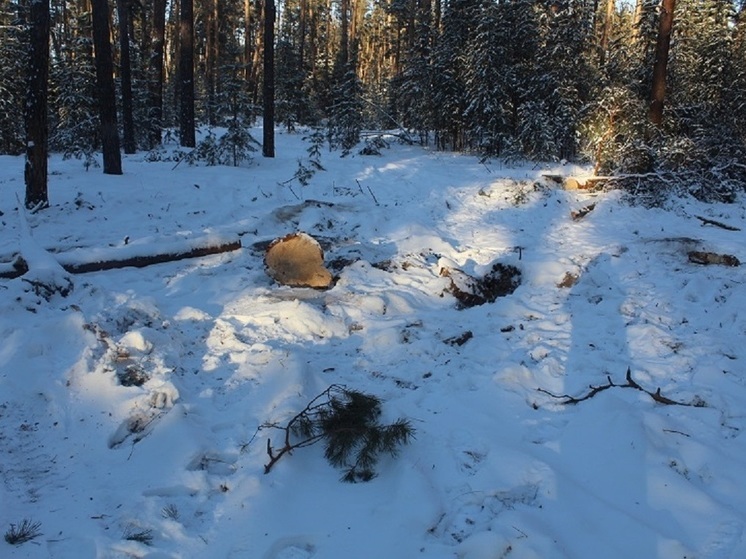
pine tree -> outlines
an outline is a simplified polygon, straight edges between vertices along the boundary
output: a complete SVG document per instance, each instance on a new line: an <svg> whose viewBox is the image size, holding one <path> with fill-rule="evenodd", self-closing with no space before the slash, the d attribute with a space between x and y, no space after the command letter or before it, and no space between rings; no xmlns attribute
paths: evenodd
<svg viewBox="0 0 746 559"><path fill-rule="evenodd" d="M100 125L104 164L102 169L105 174L122 174L121 155L119 145L115 88L113 78L113 63L110 39L109 11L106 0L92 0L92 26L94 46L100 120Z"/></svg>
<svg viewBox="0 0 746 559"><path fill-rule="evenodd" d="M47 171L48 145L48 81L50 16L48 0L33 0L29 5L29 30L26 83L25 123L26 133L26 156L24 176L26 189L25 206L30 209L48 206Z"/></svg>
<svg viewBox="0 0 746 559"><path fill-rule="evenodd" d="M194 71L194 5L193 0L180 0L179 62L178 86L179 96L179 116L180 144L185 147L195 147L196 143L195 118L195 94Z"/></svg>
<svg viewBox="0 0 746 559"><path fill-rule="evenodd" d="M132 66L130 52L130 36L131 4L129 0L116 0L116 4L118 20L119 44L120 90L121 96L123 140L122 145L126 154L133 154L136 150L135 127L133 111Z"/></svg>
<svg viewBox="0 0 746 559"><path fill-rule="evenodd" d="M275 61L274 57L275 45L275 35L274 31L275 19L275 0L264 0L264 30L263 77L263 132L262 153L264 157L271 158L275 157L275 138L274 134L275 118Z"/></svg>

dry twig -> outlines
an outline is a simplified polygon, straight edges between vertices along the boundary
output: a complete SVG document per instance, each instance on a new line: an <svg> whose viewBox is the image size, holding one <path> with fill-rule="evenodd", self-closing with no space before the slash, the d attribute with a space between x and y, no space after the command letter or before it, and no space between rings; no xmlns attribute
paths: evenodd
<svg viewBox="0 0 746 559"><path fill-rule="evenodd" d="M566 394L561 395L557 395L543 388L537 388L539 392L546 394L561 401L562 404L577 404L593 397L597 394L611 388L630 388L638 390L647 394L656 402L665 405L673 405L697 407L706 407L707 405L703 400L696 398L690 402L684 402L671 399L661 394L661 389L657 388L654 392L643 387L632 378L630 368L628 368L626 374L626 382L623 384L617 384L613 382L610 375L607 375L607 384L597 386L589 385L589 391L581 396L574 396Z"/></svg>

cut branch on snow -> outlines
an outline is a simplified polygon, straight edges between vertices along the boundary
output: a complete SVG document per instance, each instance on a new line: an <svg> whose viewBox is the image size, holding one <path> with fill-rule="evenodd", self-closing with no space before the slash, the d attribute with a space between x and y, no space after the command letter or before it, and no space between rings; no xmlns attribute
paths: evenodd
<svg viewBox="0 0 746 559"><path fill-rule="evenodd" d="M695 215L695 217L701 221L705 225L710 225L718 227L726 230L733 231L741 231L741 229L737 227L726 224L725 223L710 219L701 216Z"/></svg>
<svg viewBox="0 0 746 559"><path fill-rule="evenodd" d="M379 454L384 453L396 457L399 445L408 443L413 436L414 430L408 420L400 419L389 425L383 425L378 422L381 412L381 402L377 397L354 390L350 390L342 385L333 384L315 397L283 426L272 423L261 426L275 428L284 432L283 445L278 449L273 448L271 440L267 440L266 451L270 461L265 465L264 474L269 473L274 465L286 454L291 454L293 450L311 445L323 440L325 444L325 457L333 466L346 469L342 479L347 482L368 481L376 475L373 469L377 462Z"/></svg>
<svg viewBox="0 0 746 559"><path fill-rule="evenodd" d="M607 383L599 386L589 385L589 391L579 396L574 396L567 394L558 395L542 388L536 389L541 393L546 394L553 398L560 400L560 404L573 405L588 400L599 393L612 388L631 388L645 393L651 397L655 402L665 405L673 405L695 407L707 407L707 403L698 397L689 402L685 402L671 399L661 394L661 389L657 388L654 392L643 387L632 378L631 369L628 367L625 378L625 383L621 384L614 383L610 375L607 375Z"/></svg>
<svg viewBox="0 0 746 559"><path fill-rule="evenodd" d="M222 237L209 236L198 238L164 242L132 243L122 247L76 249L72 251L56 254L54 259L69 273L84 273L131 267L145 267L151 265L233 251L241 248L241 240L235 237ZM29 268L22 256L11 263L0 263L0 278L11 279L20 277L27 273Z"/></svg>

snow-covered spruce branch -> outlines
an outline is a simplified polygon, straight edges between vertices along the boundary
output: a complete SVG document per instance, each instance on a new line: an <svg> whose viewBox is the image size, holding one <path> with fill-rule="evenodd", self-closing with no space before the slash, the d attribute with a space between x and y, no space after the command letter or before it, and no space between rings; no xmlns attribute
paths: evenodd
<svg viewBox="0 0 746 559"><path fill-rule="evenodd" d="M607 375L607 384L597 386L589 385L589 392L579 396L574 396L566 394L558 395L542 388L536 389L540 392L548 395L561 401L562 404L573 405L589 399L602 392L611 388L630 388L638 390L647 394L656 402L665 405L673 405L697 407L707 407L707 403L696 396L691 402L684 402L671 399L661 394L661 389L657 388L654 392L643 387L632 378L630 367L627 370L624 384L617 384L613 382L610 375Z"/></svg>
<svg viewBox="0 0 746 559"><path fill-rule="evenodd" d="M267 453L270 461L265 465L265 475L285 455L298 448L309 446L321 440L325 440L325 457L334 467L346 468L342 479L347 482L368 481L375 476L374 468L381 452L396 456L400 445L408 443L415 432L407 420L399 419L391 425L381 425L378 421L381 411L381 402L377 397L334 384L312 399L305 408L290 419L285 425L269 424L262 426L278 429L284 432L283 446L278 449L273 448L270 438L267 442Z"/></svg>

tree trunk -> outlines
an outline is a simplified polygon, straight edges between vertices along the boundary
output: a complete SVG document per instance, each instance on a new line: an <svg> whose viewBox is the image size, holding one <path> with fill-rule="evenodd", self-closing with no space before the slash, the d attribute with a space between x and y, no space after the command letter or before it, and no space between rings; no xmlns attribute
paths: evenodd
<svg viewBox="0 0 746 559"><path fill-rule="evenodd" d="M249 81L251 96L252 106L258 106L259 102L259 82L260 72L262 68L262 59L264 51L264 33L262 27L263 23L258 24L253 44L253 51L251 69L251 77ZM259 14L255 18L257 22L264 22L266 9L265 2L260 2L259 6L260 10Z"/></svg>
<svg viewBox="0 0 746 559"><path fill-rule="evenodd" d="M252 59L253 55L252 48L253 44L252 27L252 12L251 8L252 0L244 0L244 46L243 53L244 79L250 88L253 75L252 68Z"/></svg>
<svg viewBox="0 0 746 559"><path fill-rule="evenodd" d="M216 116L216 107L217 103L216 96L218 37L218 0L211 0L204 2L205 38L205 75L206 95L207 97L205 105L207 122L212 126L216 125L217 121Z"/></svg>
<svg viewBox="0 0 746 559"><path fill-rule="evenodd" d="M666 89L666 84L668 57L674 18L675 0L663 0L661 10L653 71L652 86L649 115L650 122L656 126L661 126L663 118L663 111Z"/></svg>
<svg viewBox="0 0 746 559"><path fill-rule="evenodd" d="M274 32L275 10L274 0L265 0L264 21L264 62L263 85L263 156L270 158L275 157L274 132Z"/></svg>
<svg viewBox="0 0 746 559"><path fill-rule="evenodd" d="M194 87L194 35L193 0L180 0L180 45L179 68L180 102L180 145L186 147L196 147L195 128Z"/></svg>
<svg viewBox="0 0 746 559"><path fill-rule="evenodd" d="M605 16L603 21L600 42L599 48L600 52L600 64L602 67L605 65L608 48L609 39L611 31L615 5L615 0L606 0Z"/></svg>
<svg viewBox="0 0 746 559"><path fill-rule="evenodd" d="M122 174L121 158L117 119L115 86L113 76L113 62L110 38L109 11L107 0L91 0L93 27L93 40L94 46L102 145L104 166L103 173L118 175Z"/></svg>
<svg viewBox="0 0 746 559"><path fill-rule="evenodd" d="M48 140L47 119L50 17L48 0L35 0L30 3L29 13L30 25L30 41L26 83L27 85L25 111L26 143L26 156L24 176L26 189L25 204L26 208L44 207L48 206L47 172Z"/></svg>
<svg viewBox="0 0 746 559"><path fill-rule="evenodd" d="M350 0L341 0L340 15L340 42L339 61L342 68L346 67L349 60L349 16Z"/></svg>
<svg viewBox="0 0 746 559"><path fill-rule="evenodd" d="M128 0L117 0L116 2L119 25L121 90L122 100L123 140L123 146L125 154L134 154L136 151L133 114L132 89L129 22L130 17Z"/></svg>
<svg viewBox="0 0 746 559"><path fill-rule="evenodd" d="M161 143L161 135L163 112L163 88L164 78L163 74L164 64L165 24L166 0L154 0L153 9L153 50L151 58L151 65L152 71L150 100L151 108L150 139L151 146L155 147Z"/></svg>

